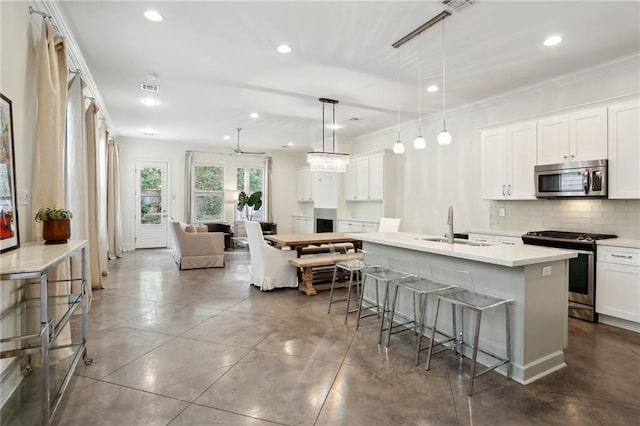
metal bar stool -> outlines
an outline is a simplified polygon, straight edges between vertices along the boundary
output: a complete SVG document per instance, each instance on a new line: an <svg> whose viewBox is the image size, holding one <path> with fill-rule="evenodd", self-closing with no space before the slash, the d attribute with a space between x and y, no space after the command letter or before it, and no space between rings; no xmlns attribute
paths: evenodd
<svg viewBox="0 0 640 426"><path fill-rule="evenodd" d="M413 279L402 280L395 283L395 289L391 303L390 318L390 326L387 331L386 347L389 347L391 334L405 331L407 326L413 326L415 342L415 365L419 364L419 355L422 350L428 349L428 347L422 347L423 328L427 317L427 302L430 295L455 288L456 286L449 283L436 281L431 278L427 278L420 276ZM408 321L397 325L393 325L396 311L398 296L398 289L410 292L412 296L413 321ZM419 309L416 309L416 298L418 302ZM393 331L394 328L401 328L401 330Z"/></svg>
<svg viewBox="0 0 640 426"><path fill-rule="evenodd" d="M361 319L374 315L381 316L379 336L379 344L382 344L382 334L386 331L385 322L386 313L389 312L389 284L393 282L397 282L408 279L414 279L417 275L407 272L393 269L378 265L367 266L363 272L364 275L357 317L356 328L357 330ZM362 308L365 296L367 282L372 279L376 282L376 313L362 315ZM381 281L384 287L384 296L382 306L379 303L379 290L378 286ZM391 260L388 264L395 264ZM368 308L374 307L370 305Z"/></svg>
<svg viewBox="0 0 640 426"><path fill-rule="evenodd" d="M472 396L474 379L502 365L507 364L507 378L511 378L510 318L510 306L513 300L495 297L460 288L436 295L436 309L431 334L426 367L429 371L434 346L443 345L448 342L454 341L454 349L458 354L458 343L462 348L459 354L463 354L465 344L462 331L460 335L460 341L455 340L457 331L454 310L453 321L453 331L454 337L440 342L434 343L440 304L442 302L446 302L463 310L468 309L476 312L475 332L472 346L472 367L468 395ZM495 364L476 374L476 365L482 312L505 305L506 354L506 359L489 352L480 349L484 354L488 355L497 360ZM437 354L449 348L444 347L435 353Z"/></svg>
<svg viewBox="0 0 640 426"><path fill-rule="evenodd" d="M341 262L336 262L334 266L333 278L331 286L328 313L330 313L332 305L339 302L346 302L346 306L344 323L347 324L348 314L352 312L357 312L357 308L350 309L350 304L353 297L352 289L355 277L356 297L359 298L361 290L362 273L365 267L362 253L358 253L360 258ZM339 269L349 273L349 281L347 289L347 296L343 299L334 300L334 289Z"/></svg>

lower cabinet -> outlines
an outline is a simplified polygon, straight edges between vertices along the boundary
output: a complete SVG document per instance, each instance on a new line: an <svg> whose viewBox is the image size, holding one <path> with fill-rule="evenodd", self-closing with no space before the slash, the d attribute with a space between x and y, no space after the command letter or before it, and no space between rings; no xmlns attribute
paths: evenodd
<svg viewBox="0 0 640 426"><path fill-rule="evenodd" d="M596 269L597 273L596 280L597 284L596 291L596 312L617 318L640 323L640 249L622 247L598 246L598 259Z"/></svg>
<svg viewBox="0 0 640 426"><path fill-rule="evenodd" d="M353 220L338 220L338 227L337 232L377 232L378 226L376 222L363 221Z"/></svg>
<svg viewBox="0 0 640 426"><path fill-rule="evenodd" d="M302 216L292 216L292 233L297 234L314 233L314 223L312 217Z"/></svg>

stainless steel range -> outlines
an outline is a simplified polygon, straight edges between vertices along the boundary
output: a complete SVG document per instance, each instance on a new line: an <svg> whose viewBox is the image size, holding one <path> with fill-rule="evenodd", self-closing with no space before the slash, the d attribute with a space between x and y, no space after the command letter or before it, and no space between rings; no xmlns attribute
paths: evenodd
<svg viewBox="0 0 640 426"><path fill-rule="evenodd" d="M593 322L597 322L597 315L595 311L596 271L596 241L601 239L616 238L616 235L583 233L556 231L533 231L521 236L525 244L574 250L578 253L578 257L569 260L569 316Z"/></svg>

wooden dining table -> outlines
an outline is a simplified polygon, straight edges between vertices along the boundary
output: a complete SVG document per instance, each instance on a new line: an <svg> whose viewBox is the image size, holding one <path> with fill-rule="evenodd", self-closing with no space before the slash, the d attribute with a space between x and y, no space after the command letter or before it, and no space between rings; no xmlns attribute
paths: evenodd
<svg viewBox="0 0 640 426"><path fill-rule="evenodd" d="M327 256L312 258L306 255L329 253L333 250L325 245L341 243L352 243L356 250L361 248L362 242L358 239L347 237L341 232L327 233L289 234L264 235L264 239L272 242L274 246L281 248L288 247L297 252L297 258L289 263L299 268L299 289L309 295L315 295L316 291L330 288L330 284L318 284L313 282L326 281L332 278L333 262L343 260L349 260L343 250L336 250L337 253ZM340 251L344 252L341 256Z"/></svg>

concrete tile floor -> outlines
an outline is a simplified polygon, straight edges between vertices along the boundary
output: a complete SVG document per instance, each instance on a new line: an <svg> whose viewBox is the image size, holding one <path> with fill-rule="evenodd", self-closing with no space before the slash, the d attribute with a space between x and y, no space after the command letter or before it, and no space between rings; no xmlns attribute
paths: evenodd
<svg viewBox="0 0 640 426"><path fill-rule="evenodd" d="M387 353L377 345L377 325L373 318L364 320L357 332L354 319L343 325L343 305L335 305L327 315L328 291L311 298L291 288L263 293L248 284L249 252L230 252L225 269L178 271L167 250L139 250L109 264L110 274L102 291L95 291L90 318L89 354L95 361L90 367L79 366L54 420L59 425L258 425L269 424L306 425L632 425L640 425L640 335L612 327L569 319L570 337L566 358L568 367L525 387L492 372L477 379L473 398L465 396L469 364L448 353L435 358L431 372L424 371L424 362L414 367L410 336L396 335ZM75 318L73 332L80 330Z"/></svg>

